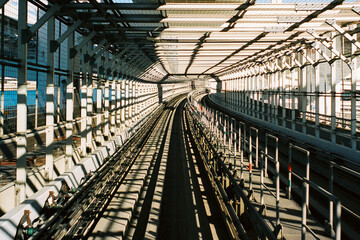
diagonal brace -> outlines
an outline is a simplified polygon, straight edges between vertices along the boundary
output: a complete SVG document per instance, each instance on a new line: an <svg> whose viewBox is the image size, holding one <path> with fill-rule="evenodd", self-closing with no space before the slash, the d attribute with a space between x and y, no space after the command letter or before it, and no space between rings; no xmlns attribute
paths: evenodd
<svg viewBox="0 0 360 240"><path fill-rule="evenodd" d="M21 40L23 44L28 43L31 39L31 38L36 32L39 29L53 16L55 15L55 13L59 11L62 5L58 4L53 4L46 12L36 23L29 28L27 29L23 29L22 39Z"/></svg>
<svg viewBox="0 0 360 240"><path fill-rule="evenodd" d="M332 59L318 46L319 45L315 43L320 41L317 41L313 43L312 42L311 47L314 48L326 61L330 64L332 64L334 61L334 59Z"/></svg>
<svg viewBox="0 0 360 240"><path fill-rule="evenodd" d="M77 20L76 22L69 27L68 28L57 40L54 40L50 42L50 52L54 52L59 48L60 44L76 30L76 28L80 27L85 21L86 20Z"/></svg>
<svg viewBox="0 0 360 240"><path fill-rule="evenodd" d="M352 43L358 48L360 49L360 43L353 37L348 33L346 33L344 29L343 29L338 25L336 23L335 19L327 19L325 22L332 27L347 39Z"/></svg>
<svg viewBox="0 0 360 240"><path fill-rule="evenodd" d="M333 47L329 42L322 40L318 34L316 34L314 29L309 29L306 31L316 39L319 40L320 43L327 48L334 54L342 60L349 66L351 67L351 61Z"/></svg>
<svg viewBox="0 0 360 240"><path fill-rule="evenodd" d="M70 49L70 58L73 59L81 48L85 46L85 44L87 44L97 33L97 31L94 31L90 33L90 34L83 38L81 42L75 47Z"/></svg>

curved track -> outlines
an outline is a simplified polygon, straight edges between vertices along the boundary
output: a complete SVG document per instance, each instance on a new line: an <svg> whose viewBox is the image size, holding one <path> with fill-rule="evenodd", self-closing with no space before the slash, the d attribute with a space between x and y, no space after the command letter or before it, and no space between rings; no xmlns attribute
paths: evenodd
<svg viewBox="0 0 360 240"><path fill-rule="evenodd" d="M156 239L231 239L229 227L224 220L224 214L209 179L198 151L195 147L193 136L188 126L189 122L185 117L185 95L173 98L152 115L140 130L136 133L102 165L98 171L89 175L77 189L67 190L66 186L59 196L55 196L44 208L40 218L31 223L32 234L23 234L25 229L19 229L17 239Z"/></svg>

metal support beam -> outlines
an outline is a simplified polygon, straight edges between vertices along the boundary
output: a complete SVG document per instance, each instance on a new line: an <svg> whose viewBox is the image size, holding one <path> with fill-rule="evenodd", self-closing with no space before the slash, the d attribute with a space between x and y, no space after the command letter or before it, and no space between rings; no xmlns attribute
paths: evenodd
<svg viewBox="0 0 360 240"><path fill-rule="evenodd" d="M103 48L97 53L96 54L96 55L92 57L91 64L95 63L96 60L101 56L103 56L101 55L111 47L111 43L107 43L104 47L105 48ZM89 55L91 54L86 54Z"/></svg>
<svg viewBox="0 0 360 240"><path fill-rule="evenodd" d="M92 104L93 100L93 78L93 64L91 63L87 63L88 75L86 84L87 90L87 100L86 107L87 111L86 128L86 146L90 153L93 151L92 138L92 134L93 130L92 126L93 106ZM92 44L88 44L88 53L92 55Z"/></svg>
<svg viewBox="0 0 360 240"><path fill-rule="evenodd" d="M84 57L84 61L87 62L98 52L100 51L103 46L108 42L106 41L108 40L104 39L93 49L92 49L87 53L85 53Z"/></svg>
<svg viewBox="0 0 360 240"><path fill-rule="evenodd" d="M28 13L27 0L19 0L18 3L18 58L20 62L18 69L18 78L17 101L17 128L16 151L16 197L15 201L17 206L26 199L26 181L27 177L26 170L27 142L26 134L27 128L27 60L27 43L23 43L21 40L23 37L24 32L22 30L27 28L27 19Z"/></svg>
<svg viewBox="0 0 360 240"><path fill-rule="evenodd" d="M75 47L71 49L70 54L70 58L74 58L80 49L81 49L94 37L95 37L98 32L96 31L91 32L90 34L83 38L81 42Z"/></svg>
<svg viewBox="0 0 360 240"><path fill-rule="evenodd" d="M316 65L316 63L309 57L305 51L306 50L302 48L300 49L299 50L299 51L304 57L311 65Z"/></svg>
<svg viewBox="0 0 360 240"><path fill-rule="evenodd" d="M81 145L80 143L81 154L83 157L87 155L86 148L86 141L87 121L87 87L88 67L87 69L88 65L84 60L82 63L82 70L81 68L82 73L82 77L80 87L81 94L80 105L80 113L81 117L80 126L80 137ZM87 52L88 50L88 46L91 44L88 42L83 48L83 53Z"/></svg>
<svg viewBox="0 0 360 240"><path fill-rule="evenodd" d="M351 42L355 46L360 49L360 43L353 37L348 33L346 33L344 29L343 29L338 25L336 24L336 20L334 19L327 19L325 22L332 27L338 32Z"/></svg>
<svg viewBox="0 0 360 240"><path fill-rule="evenodd" d="M73 24L69 27L68 28L57 40L53 41L51 41L50 46L50 51L52 52L56 52L56 51L59 47L61 43L73 33L76 29L77 28L81 26L81 25L86 21L81 19L79 20L78 20ZM69 55L70 57L70 53L69 51Z"/></svg>
<svg viewBox="0 0 360 240"><path fill-rule="evenodd" d="M68 58L67 65L68 73L66 85L66 140L65 163L65 170L69 170L72 165L73 145L72 136L73 138L73 119L74 119L73 115L74 103L73 99L74 91L73 85L74 77L74 58L70 58L70 51L74 46L74 32L72 32L69 37L68 42Z"/></svg>
<svg viewBox="0 0 360 240"><path fill-rule="evenodd" d="M115 3L111 4L103 3L99 3L98 6L105 10L157 10L161 5L157 3ZM93 4L89 3L69 3L65 5L65 8L80 9L96 9Z"/></svg>
<svg viewBox="0 0 360 240"><path fill-rule="evenodd" d="M320 125L319 127L320 121L320 115L319 117L320 111L320 98L319 100L320 93L320 64L316 64L315 66L314 64L315 76L315 136L316 138L320 138ZM316 62L318 62L320 57L320 56L319 52L315 52L316 54L315 53ZM319 46L316 47L319 48ZM320 43L315 43L318 44Z"/></svg>
<svg viewBox="0 0 360 240"><path fill-rule="evenodd" d="M113 59L112 58L109 62L109 66L113 66L116 62L118 60L129 50L133 47L134 44L130 44L119 53L114 56ZM135 51L137 50L133 50L133 52ZM132 54L131 52L130 55Z"/></svg>
<svg viewBox="0 0 360 240"><path fill-rule="evenodd" d="M334 60L329 57L320 47L317 43L320 41L316 41L315 43L311 44L311 47L315 49L330 65Z"/></svg>
<svg viewBox="0 0 360 240"><path fill-rule="evenodd" d="M110 76L109 71L106 70L105 73L105 87L104 91L105 103L105 113L104 111L105 115L104 121L105 119L104 132L104 136L106 136L108 138L110 136L109 125L109 74ZM105 54L105 66L107 66L109 62L109 54L107 51Z"/></svg>
<svg viewBox="0 0 360 240"><path fill-rule="evenodd" d="M103 138L102 139L101 124L101 119L102 117L100 113L101 113L102 103L102 97L101 80L101 76L99 73L100 63L101 61L100 57L97 61L98 62L97 67L98 65L98 76L97 83L96 96L97 94L96 101L96 111L97 115L96 124L97 125L96 130L96 141L100 143Z"/></svg>
<svg viewBox="0 0 360 240"><path fill-rule="evenodd" d="M112 79L111 88L111 107L110 111L111 113L110 120L111 128L110 130L112 135L115 135L116 129L116 123L115 106L116 88L116 82L118 82L114 79Z"/></svg>
<svg viewBox="0 0 360 240"><path fill-rule="evenodd" d="M31 39L31 38L36 32L41 27L52 17L54 17L57 11L58 13L59 9L60 11L61 5L57 3L53 5L52 5L38 21L33 25L29 28L26 28L22 31L24 31L24 34L22 36L22 42L24 43L28 43Z"/></svg>
<svg viewBox="0 0 360 240"><path fill-rule="evenodd" d="M46 98L46 158L45 171L47 181L52 181L54 176L54 161L53 157L54 147L54 99L55 101L54 92L55 94L54 87L54 77L55 67L54 69L55 61L55 55L53 52L47 51L47 62L48 68L47 75ZM48 46L50 45L50 41L55 39L55 17L50 17L47 24L47 28ZM65 170L64 168L60 170Z"/></svg>
<svg viewBox="0 0 360 240"><path fill-rule="evenodd" d="M320 43L327 48L338 57L346 63L350 67L351 62L350 61L350 60L345 57L345 56L335 49L333 47L331 44L321 38L320 37L320 36L316 34L314 29L309 29L306 31L316 39L319 40Z"/></svg>
<svg viewBox="0 0 360 240"><path fill-rule="evenodd" d="M357 46L353 44L352 47L351 52L353 56L352 59L351 66L350 71L351 69L351 127L350 125L351 131L351 148L355 150L357 149L357 135L356 137L357 131L357 125L356 127L357 119L357 83L360 82L359 69L359 57L355 55L356 49L357 51Z"/></svg>

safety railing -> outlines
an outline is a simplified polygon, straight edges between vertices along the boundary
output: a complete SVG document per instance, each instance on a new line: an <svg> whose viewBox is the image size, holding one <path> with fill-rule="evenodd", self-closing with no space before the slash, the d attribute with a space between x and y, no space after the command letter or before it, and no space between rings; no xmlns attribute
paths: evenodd
<svg viewBox="0 0 360 240"><path fill-rule="evenodd" d="M238 183L238 179L234 177L234 169L232 169L231 164L226 164L218 153L212 142L210 141L209 132L210 125L205 125L202 121L201 113L196 113L195 108L189 106L188 109L192 116L193 122L194 123L190 124L197 135L195 137L203 149L204 152L210 153L212 157L208 159L208 163L211 168L211 172L216 182L220 180L221 186L219 186L227 204L230 198L231 198L236 206L241 202L244 204L243 208L247 211L250 220L254 228L256 228L258 236L262 239L276 239L275 235L250 201L246 193L240 187ZM229 211L233 222L239 222L239 217L233 208ZM240 235L245 239L247 239L243 228L235 224ZM229 185L233 190L234 196L230 196L225 193L229 191ZM235 207L235 209L239 209L239 207Z"/></svg>
<svg viewBox="0 0 360 240"><path fill-rule="evenodd" d="M286 182L287 186L286 191L287 198L291 199L294 190L301 197L301 182L303 178L310 180L310 152L303 143L292 141L294 143L286 143L284 149L284 142L281 143L283 147L279 148L280 137L276 133L265 130L259 131L257 127L233 118L220 111L201 105L199 100L196 108L192 107L193 114L197 119L215 148L219 153L227 167L232 170L234 178L237 179L239 186L244 186L244 182L248 183L247 187L249 200L253 198L254 180L252 175L254 170L260 171L260 180L254 184L259 184L260 194L264 195L266 190L271 197L264 198L260 196L261 205L273 204L265 202L276 200L276 220L274 232L282 227L280 204L282 197L280 197L281 187L280 182ZM312 187L306 182L304 198L308 209L310 202L309 192ZM274 177L274 189L265 183L264 178L271 172ZM357 213L348 208L341 206L342 211L354 216L354 218L360 219ZM333 210L329 210L329 215L330 229L334 230ZM327 170L315 168L314 171L328 177ZM346 172L346 167L333 163L333 168L341 169L341 171ZM286 160L283 156L283 154L288 155L288 163L285 168ZM279 152L282 152L282 158L280 167ZM353 171L356 177L360 177L360 173ZM329 199L329 205L333 204L335 200ZM325 191L333 192L332 187ZM295 163L296 170L294 173L293 162ZM268 170L268 161L271 166ZM319 187L318 183L312 183ZM256 142L261 141L261 145ZM322 209L320 214L324 214ZM255 163L257 158L258 164ZM331 235L335 238L335 234Z"/></svg>
<svg viewBox="0 0 360 240"><path fill-rule="evenodd" d="M310 179L310 153L309 151L305 149L290 143L289 145L288 162L288 196L289 200L291 198L292 184L292 177L293 175L297 177L299 179L301 179L304 178L294 172L292 169L292 161L293 149L294 149L305 154L305 177L306 179ZM307 192L306 199L306 203L308 207L309 205L309 186L306 186L306 194Z"/></svg>
<svg viewBox="0 0 360 240"><path fill-rule="evenodd" d="M280 164L278 156L278 150L279 148L278 143L278 139L277 137L270 134L266 134L265 137L265 153L262 153L263 157L261 158L260 177L260 203L263 209L267 208L266 207L264 201L264 189L266 189L270 194L272 196L276 199L276 227L277 229L281 229L280 222ZM273 162L274 162L275 166L275 183L276 187L275 194L270 190L264 182L264 174L267 175L267 165L268 159ZM272 139L275 143L275 155L274 157L269 154L268 146L269 140L270 139Z"/></svg>
<svg viewBox="0 0 360 240"><path fill-rule="evenodd" d="M334 202L335 204L334 232L335 230L334 236L331 236L336 240L340 240L341 238L341 203L339 199L331 193L327 191L313 182L306 178L302 178L302 214L302 224L301 239L304 240L306 239L306 233L309 232L317 239L321 238L312 230L310 226L307 225L308 200L309 196L308 192L309 188L310 187L330 200L328 201L330 202ZM329 210L332 211L332 208Z"/></svg>

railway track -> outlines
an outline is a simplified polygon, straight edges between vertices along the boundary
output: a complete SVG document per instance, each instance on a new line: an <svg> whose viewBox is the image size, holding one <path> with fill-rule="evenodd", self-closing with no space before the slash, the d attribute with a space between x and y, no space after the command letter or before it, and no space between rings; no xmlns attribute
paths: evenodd
<svg viewBox="0 0 360 240"><path fill-rule="evenodd" d="M115 196L90 234L88 239L100 239L106 237L116 237L124 239L174 239L178 238L191 239L202 237L206 239L233 239L228 232L229 226L225 222L220 208L213 191L212 186L207 177L197 150L193 141L184 107L185 103L185 96L167 104L162 117L142 151L141 156L134 162L134 167L126 177L123 184L117 191Z"/></svg>
<svg viewBox="0 0 360 240"><path fill-rule="evenodd" d="M97 171L88 175L77 189L67 189L66 184L58 196L49 195L47 202L39 217L30 223L28 216L24 215L18 226L17 233L15 239L81 239L88 235L90 230L99 218L112 198L133 165L135 161L143 149L154 130L164 116L163 112L171 102L158 109L130 139L110 157L106 161ZM171 101L175 101L180 97L176 97Z"/></svg>

